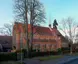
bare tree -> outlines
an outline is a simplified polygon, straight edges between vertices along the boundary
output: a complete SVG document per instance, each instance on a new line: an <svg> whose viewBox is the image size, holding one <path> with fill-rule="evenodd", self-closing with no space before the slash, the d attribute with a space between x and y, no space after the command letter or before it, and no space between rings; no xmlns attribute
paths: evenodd
<svg viewBox="0 0 78 64"><path fill-rule="evenodd" d="M73 40L75 36L74 37L75 33L75 29L77 25L76 24L73 18L69 17L67 19L63 19L61 23L60 24L59 29L62 30L66 37L68 37L69 43L70 41L70 47L71 45L70 49L71 54L72 52L72 48Z"/></svg>
<svg viewBox="0 0 78 64"><path fill-rule="evenodd" d="M27 13L28 15L27 14L28 19L28 22L32 22L30 21L33 20L33 24L36 25L42 23L40 22L45 22L45 12L44 7L40 1L38 0L27 0L29 1L25 0L14 0L15 2L14 1L15 4L14 9L15 15L15 19L18 21L22 22L26 19L24 19L25 15L25 9L29 8L28 9ZM25 5L27 2L27 6L25 8ZM25 3L25 1L26 1L26 2Z"/></svg>
<svg viewBox="0 0 78 64"><path fill-rule="evenodd" d="M44 8L42 4L41 4L39 0L15 0L15 4L14 8L15 6L16 20L19 21L24 22L25 25L26 23L26 39L27 37L26 41L28 42L28 23L30 23L31 27L31 34L30 41L32 46L33 38L33 25L37 25L43 22L45 22L45 17ZM24 26L24 28L25 28L25 27ZM27 44L27 46L28 46L28 45Z"/></svg>
<svg viewBox="0 0 78 64"><path fill-rule="evenodd" d="M4 35L11 36L12 36L12 32L13 24L3 24L5 25L1 28L0 29L0 33Z"/></svg>
<svg viewBox="0 0 78 64"><path fill-rule="evenodd" d="M24 26L26 34L26 40L27 46L26 44L27 52L27 56L29 56L29 48L28 35L28 7L29 3L28 0L14 0L15 2L15 7L14 5L15 9L15 14L16 12L15 16L16 14L15 18L16 16L16 21L20 21L24 23ZM26 27L25 28L25 26L26 26Z"/></svg>
<svg viewBox="0 0 78 64"><path fill-rule="evenodd" d="M33 37L33 25L37 25L43 22L45 22L45 16L44 9L43 5L38 1L40 0L31 0L30 3L30 10L29 8L30 12L29 10L30 14L30 18L31 30L31 36L30 40L31 44L31 49L32 51L32 47Z"/></svg>

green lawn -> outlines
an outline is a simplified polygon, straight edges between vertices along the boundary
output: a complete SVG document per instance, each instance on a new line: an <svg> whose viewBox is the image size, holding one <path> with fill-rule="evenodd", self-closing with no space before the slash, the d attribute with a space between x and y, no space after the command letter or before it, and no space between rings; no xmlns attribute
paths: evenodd
<svg viewBox="0 0 78 64"><path fill-rule="evenodd" d="M64 57L61 55L53 55L55 56L52 55L50 56L44 57L40 57L39 60L42 61L50 60L54 60L59 59Z"/></svg>

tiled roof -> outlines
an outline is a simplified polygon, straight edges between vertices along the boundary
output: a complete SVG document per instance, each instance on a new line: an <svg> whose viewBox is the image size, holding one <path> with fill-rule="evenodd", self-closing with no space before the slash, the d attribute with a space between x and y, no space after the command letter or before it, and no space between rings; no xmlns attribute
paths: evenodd
<svg viewBox="0 0 78 64"><path fill-rule="evenodd" d="M48 27L36 26L34 26L33 29L33 33L42 34L51 35L56 34L60 34L60 33L57 29ZM23 24L22 23L18 23L18 22L14 24L18 25L18 28L16 28L20 30L18 31L24 31L22 30L23 28ZM32 32L30 30L31 27L29 23L28 25L28 32Z"/></svg>
<svg viewBox="0 0 78 64"><path fill-rule="evenodd" d="M36 32L36 33L41 34L47 34L50 35L48 34L52 35L52 31L49 31L51 30L47 27L46 27L34 26L34 28Z"/></svg>

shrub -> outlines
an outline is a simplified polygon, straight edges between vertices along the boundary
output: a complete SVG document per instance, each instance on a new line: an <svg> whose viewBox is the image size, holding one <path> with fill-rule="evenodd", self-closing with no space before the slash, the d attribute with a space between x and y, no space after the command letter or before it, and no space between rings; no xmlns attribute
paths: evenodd
<svg viewBox="0 0 78 64"><path fill-rule="evenodd" d="M71 49L69 48L62 48L61 47L62 51L69 50Z"/></svg>
<svg viewBox="0 0 78 64"><path fill-rule="evenodd" d="M0 52L0 61L6 61L13 60L17 60L17 54L15 53L8 52L10 53L6 52L2 52L1 54Z"/></svg>
<svg viewBox="0 0 78 64"><path fill-rule="evenodd" d="M33 52L31 53L31 57L35 57L42 56L54 55L58 55L58 51L50 51L52 52L46 51L48 52Z"/></svg>
<svg viewBox="0 0 78 64"><path fill-rule="evenodd" d="M23 50L16 50L16 53L19 54L22 52L23 53L23 57L26 58L27 56L27 50L25 49L21 49Z"/></svg>
<svg viewBox="0 0 78 64"><path fill-rule="evenodd" d="M52 51L51 50L50 55L58 55L59 54L58 51Z"/></svg>
<svg viewBox="0 0 78 64"><path fill-rule="evenodd" d="M58 48L57 52L58 50L58 54L61 54L62 53L62 49L60 48Z"/></svg>
<svg viewBox="0 0 78 64"><path fill-rule="evenodd" d="M70 48L60 48L62 49L62 53L65 54L70 53Z"/></svg>

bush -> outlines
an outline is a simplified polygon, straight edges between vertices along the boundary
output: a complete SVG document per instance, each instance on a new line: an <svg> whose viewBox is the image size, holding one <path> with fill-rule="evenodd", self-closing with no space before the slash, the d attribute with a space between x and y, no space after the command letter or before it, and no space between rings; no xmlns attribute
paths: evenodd
<svg viewBox="0 0 78 64"><path fill-rule="evenodd" d="M44 56L51 55L58 55L63 53L64 54L69 53L70 49L68 48L60 48L56 51L52 51L40 52L39 48L36 52L36 49L32 50L32 53L30 49L29 51L29 55L30 59L32 57ZM25 58L29 57L27 55L27 51L28 50L24 49L22 51L24 55L24 59ZM16 53L18 53L22 52L20 51L18 52Z"/></svg>
<svg viewBox="0 0 78 64"><path fill-rule="evenodd" d="M57 50L59 55L60 54L62 53L62 49L60 48Z"/></svg>
<svg viewBox="0 0 78 64"><path fill-rule="evenodd" d="M13 60L17 60L17 54L15 53L8 52L10 53L6 52L2 52L1 54L0 52L0 61L6 61Z"/></svg>
<svg viewBox="0 0 78 64"><path fill-rule="evenodd" d="M59 54L58 51L52 51L51 50L50 55L58 55Z"/></svg>
<svg viewBox="0 0 78 64"><path fill-rule="evenodd" d="M61 48L63 54L71 53L70 52L70 48Z"/></svg>
<svg viewBox="0 0 78 64"><path fill-rule="evenodd" d="M27 50L26 49L22 49L22 51L20 50L16 50L16 53L19 54L22 52L25 59L27 56Z"/></svg>
<svg viewBox="0 0 78 64"><path fill-rule="evenodd" d="M50 51L52 52L46 51L48 52L33 52L31 53L31 57L35 57L42 56L54 55L58 55L58 51Z"/></svg>
<svg viewBox="0 0 78 64"><path fill-rule="evenodd" d="M24 54L24 58L28 57L27 56L27 51L28 50L24 49L22 51Z"/></svg>

